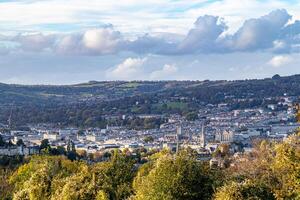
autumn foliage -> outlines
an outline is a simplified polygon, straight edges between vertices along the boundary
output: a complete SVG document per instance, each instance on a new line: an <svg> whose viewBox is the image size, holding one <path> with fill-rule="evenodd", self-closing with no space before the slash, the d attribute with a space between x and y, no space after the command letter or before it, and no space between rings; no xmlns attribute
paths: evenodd
<svg viewBox="0 0 300 200"><path fill-rule="evenodd" d="M176 154L166 151L147 155L147 162L143 164L132 158L128 153L115 151L108 160L92 164L82 161L71 161L65 156L54 156L44 155L31 157L16 169L2 169L0 183L0 199L25 200L118 200L124 199L137 200L204 200L208 199L223 200L278 200L295 200L300 199L300 134L296 133L282 142L270 142L264 141L258 142L252 152L226 157L230 162L228 168L222 169L210 168L208 163L197 160L195 152L190 149L185 149Z"/></svg>

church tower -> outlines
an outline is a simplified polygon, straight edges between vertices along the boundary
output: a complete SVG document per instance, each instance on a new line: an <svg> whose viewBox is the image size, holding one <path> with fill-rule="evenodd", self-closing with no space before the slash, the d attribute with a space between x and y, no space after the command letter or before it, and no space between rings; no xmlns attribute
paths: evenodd
<svg viewBox="0 0 300 200"><path fill-rule="evenodd" d="M203 147L203 149L206 145L206 141L205 128L205 122L203 122L202 125L201 130L201 134L200 139L201 147Z"/></svg>
<svg viewBox="0 0 300 200"><path fill-rule="evenodd" d="M179 127L177 127L176 142L176 155L179 151L180 143L180 141L182 134L182 126L180 123Z"/></svg>

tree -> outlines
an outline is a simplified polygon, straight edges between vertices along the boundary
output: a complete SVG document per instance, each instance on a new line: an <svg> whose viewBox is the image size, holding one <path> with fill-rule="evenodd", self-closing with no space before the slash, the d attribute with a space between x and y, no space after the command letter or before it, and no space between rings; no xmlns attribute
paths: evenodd
<svg viewBox="0 0 300 200"><path fill-rule="evenodd" d="M250 181L246 181L242 183L233 182L229 184L227 184L219 189L217 193L214 195L214 199L217 200L249 200L253 199L253 200L257 199L262 200L275 200L275 197L270 189L264 185L257 184Z"/></svg>
<svg viewBox="0 0 300 200"><path fill-rule="evenodd" d="M135 174L134 167L132 160L124 155L120 154L116 151L115 151L110 161L98 163L92 166L86 168L82 171L73 176L68 177L60 191L55 194L56 199L95 199L104 200L108 199L115 200L127 199L132 193L132 181Z"/></svg>
<svg viewBox="0 0 300 200"><path fill-rule="evenodd" d="M51 147L49 143L49 140L48 139L44 139L43 141L42 139L40 146L40 150L50 149Z"/></svg>
<svg viewBox="0 0 300 200"><path fill-rule="evenodd" d="M67 152L75 151L76 149L75 150L75 145L73 141L71 140L69 140L67 144Z"/></svg>
<svg viewBox="0 0 300 200"><path fill-rule="evenodd" d="M134 163L132 159L115 151L110 161L87 165L86 163L78 161L72 161L62 156L51 156L45 155L32 157L29 162L18 168L10 178L10 184L14 187L13 196L13 200L41 200L48 199L57 200L90 199L109 200L107 199L118 200L126 199L131 196L133 191L132 187L132 183L135 173Z"/></svg>
<svg viewBox="0 0 300 200"><path fill-rule="evenodd" d="M278 74L274 74L276 75L272 76L272 79L274 80L278 80L282 77Z"/></svg>
<svg viewBox="0 0 300 200"><path fill-rule="evenodd" d="M84 150L77 150L76 152L79 158L87 158L87 152Z"/></svg>
<svg viewBox="0 0 300 200"><path fill-rule="evenodd" d="M213 157L217 157L222 158L229 157L230 155L230 145L228 144L223 143L225 144L220 144L217 148L215 152L213 153Z"/></svg>
<svg viewBox="0 0 300 200"><path fill-rule="evenodd" d="M9 142L6 144L9 146L14 146L14 145L10 139Z"/></svg>
<svg viewBox="0 0 300 200"><path fill-rule="evenodd" d="M75 145L73 141L69 140L67 146L67 155L68 159L73 160L71 161L76 160L77 155Z"/></svg>
<svg viewBox="0 0 300 200"><path fill-rule="evenodd" d="M144 139L145 144L146 143L150 143L154 141L154 138L151 136L146 136Z"/></svg>
<svg viewBox="0 0 300 200"><path fill-rule="evenodd" d="M57 148L56 148L59 154L57 155L65 155L66 153L66 151L64 147L62 146L57 146Z"/></svg>
<svg viewBox="0 0 300 200"><path fill-rule="evenodd" d="M214 180L211 172L206 164L197 162L195 158L191 157L186 151L181 151L178 156L174 157L173 155L168 154L161 157L152 164L147 163L145 167L141 168L135 180L134 187L136 194L133 199L138 200L143 200L178 199L176 200L191 199L212 199Z"/></svg>
<svg viewBox="0 0 300 200"><path fill-rule="evenodd" d="M0 199L3 200L7 200L11 199L12 195L13 187L13 185L9 184L8 180L9 176L13 173L13 170L9 168L4 168L0 167Z"/></svg>
<svg viewBox="0 0 300 200"><path fill-rule="evenodd" d="M24 146L25 145L22 139L19 139L16 144L18 146Z"/></svg>
<svg viewBox="0 0 300 200"><path fill-rule="evenodd" d="M274 149L275 155L270 165L270 169L274 172L273 180L267 180L271 183L271 187L277 199L300 199L300 140L300 135L298 132L298 135L292 136L282 143L274 145ZM276 181L274 181L274 176L275 178Z"/></svg>
<svg viewBox="0 0 300 200"><path fill-rule="evenodd" d="M61 188L65 184L64 180L68 177L81 172L85 165L79 162L72 162L63 157L49 156L35 156L30 159L30 162L23 165L17 169L11 177L9 181L14 187L13 199L15 200L38 199L36 200L48 199Z"/></svg>
<svg viewBox="0 0 300 200"><path fill-rule="evenodd" d="M62 146L58 146L55 148L51 148L50 153L50 155L65 155L66 153L66 151L64 147Z"/></svg>
<svg viewBox="0 0 300 200"><path fill-rule="evenodd" d="M198 119L198 115L197 112L190 112L186 114L186 119L189 121L196 121L194 120Z"/></svg>
<svg viewBox="0 0 300 200"><path fill-rule="evenodd" d="M6 143L3 138L1 134L0 137L0 146L5 146L6 144Z"/></svg>
<svg viewBox="0 0 300 200"><path fill-rule="evenodd" d="M245 154L233 160L231 167L228 169L229 175L234 182L233 185L242 183L246 181L250 181L250 183L256 185L255 187L259 188L261 186L272 193L276 199L300 199L300 176L299 178L300 170L300 135L299 133L292 136L280 143L262 141L256 144L254 151L249 154ZM225 190L230 190L225 186Z"/></svg>
<svg viewBox="0 0 300 200"><path fill-rule="evenodd" d="M51 156L47 155L33 156L16 170L9 179L9 184L2 177L7 178L7 171L0 172L0 198L12 195L13 200L71 200L75 199L118 200L128 199L135 200L182 200L214 199L218 200L254 200L258 199L265 200L282 199L293 200L300 199L300 132L279 143L264 141L255 144L253 152L243 154L238 157L231 157L232 162L229 168L220 170L216 169L210 169L208 163L196 161L197 155L195 151L189 148L182 150L175 155L166 150L156 153L152 153L147 156L147 162L137 169L133 158L117 150L113 151L106 161L90 165L85 162L68 159L64 156ZM228 148L225 146L220 149L220 154L228 152ZM68 150L73 152L75 148L70 142ZM11 158L3 157L5 163L11 163ZM48 144L45 140L42 145L47 148Z"/></svg>

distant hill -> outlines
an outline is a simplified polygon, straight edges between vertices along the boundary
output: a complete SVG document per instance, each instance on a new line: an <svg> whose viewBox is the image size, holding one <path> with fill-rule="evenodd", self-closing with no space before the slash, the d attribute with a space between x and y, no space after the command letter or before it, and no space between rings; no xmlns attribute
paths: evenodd
<svg viewBox="0 0 300 200"><path fill-rule="evenodd" d="M0 84L0 123L6 123L10 112L13 111L15 122L18 124L44 122L59 123L68 124L71 119L73 124L83 123L88 119L93 121L102 120L103 115L138 114L143 114L180 113L192 111L206 104L226 103L231 104L232 108L258 106L262 104L264 98L282 96L286 94L290 96L300 96L300 75L296 75L283 77L277 75L272 78L248 80L226 81L227 80L211 81L207 80L203 81L102 81L92 81L82 84L54 86L56 85L22 85ZM235 101L235 99L246 99L244 105L238 105Z"/></svg>

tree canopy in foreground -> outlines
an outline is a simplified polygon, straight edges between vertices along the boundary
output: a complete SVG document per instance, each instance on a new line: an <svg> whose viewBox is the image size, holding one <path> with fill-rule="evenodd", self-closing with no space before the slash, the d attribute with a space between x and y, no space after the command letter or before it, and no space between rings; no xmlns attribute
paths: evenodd
<svg viewBox="0 0 300 200"><path fill-rule="evenodd" d="M108 161L91 164L78 160L71 161L65 156L52 156L44 155L31 157L16 169L2 166L0 173L0 199L25 200L118 200L126 199L135 200L178 200L210 199L219 200L271 200L276 199L281 200L295 200L300 199L300 134L298 133L279 143L262 141L256 144L254 151L237 156L231 156L229 168L223 169L210 168L208 163L197 161L195 154L192 149L185 149L175 155L167 151L162 151L148 156L146 164L141 164L123 152L115 151Z"/></svg>

